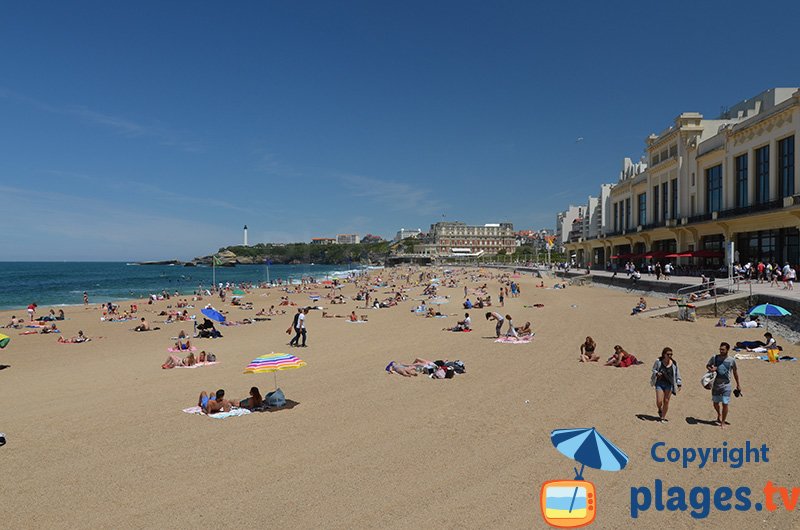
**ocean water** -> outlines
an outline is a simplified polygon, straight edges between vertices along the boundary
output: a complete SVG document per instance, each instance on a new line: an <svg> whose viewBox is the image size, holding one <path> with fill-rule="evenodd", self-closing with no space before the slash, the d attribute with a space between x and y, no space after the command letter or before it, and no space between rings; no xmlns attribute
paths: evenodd
<svg viewBox="0 0 800 530"><path fill-rule="evenodd" d="M157 265L138 266L119 262L0 262L0 309L23 309L33 301L41 307L82 304L84 291L88 292L90 304L145 297L163 290L185 294L191 293L200 286L210 287L212 283L212 267L163 266ZM234 267L216 267L216 281L236 283L243 282L262 282L279 278L285 281L311 276L320 279L331 276L342 276L348 274L347 265L307 265L245 265Z"/></svg>

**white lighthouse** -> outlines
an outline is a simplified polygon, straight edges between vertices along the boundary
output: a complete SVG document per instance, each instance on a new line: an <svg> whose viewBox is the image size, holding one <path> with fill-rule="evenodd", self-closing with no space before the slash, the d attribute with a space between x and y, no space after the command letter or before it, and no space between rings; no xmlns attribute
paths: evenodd
<svg viewBox="0 0 800 530"><path fill-rule="evenodd" d="M245 225L243 231L244 229L244 235L243 242L244 246L248 246L248 235L247 231L248 229L247 225Z"/></svg>

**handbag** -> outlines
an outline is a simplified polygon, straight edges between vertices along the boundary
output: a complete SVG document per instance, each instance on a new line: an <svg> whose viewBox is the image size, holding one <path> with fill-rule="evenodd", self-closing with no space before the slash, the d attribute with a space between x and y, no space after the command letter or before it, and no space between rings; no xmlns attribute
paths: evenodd
<svg viewBox="0 0 800 530"><path fill-rule="evenodd" d="M701 380L701 384L704 388L709 390L712 389L717 373L709 371L703 376Z"/></svg>

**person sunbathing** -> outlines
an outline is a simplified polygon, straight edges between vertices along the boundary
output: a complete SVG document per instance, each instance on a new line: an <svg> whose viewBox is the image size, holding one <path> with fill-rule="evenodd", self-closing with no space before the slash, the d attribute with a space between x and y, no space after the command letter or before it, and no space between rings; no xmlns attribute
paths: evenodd
<svg viewBox="0 0 800 530"><path fill-rule="evenodd" d="M527 321L523 326L515 328L516 331L518 336L521 337L531 336L533 333L531 327L531 322Z"/></svg>
<svg viewBox="0 0 800 530"><path fill-rule="evenodd" d="M624 367L628 367L639 363L638 359L633 355L628 353L620 345L614 345L614 354L608 360L605 366Z"/></svg>
<svg viewBox="0 0 800 530"><path fill-rule="evenodd" d="M190 350L191 350L191 341L188 339L184 340L179 338L179 340L174 343L173 349L177 351Z"/></svg>
<svg viewBox="0 0 800 530"><path fill-rule="evenodd" d="M166 361L162 365L162 369L171 369L177 367L188 367L193 366L198 363L193 353L189 353L189 354L186 358L182 358L176 355L172 355L168 356Z"/></svg>
<svg viewBox="0 0 800 530"><path fill-rule="evenodd" d="M63 336L58 338L58 342L63 343L81 343L90 341L91 339L85 336L82 330L79 330L78 335L69 339L65 339Z"/></svg>
<svg viewBox="0 0 800 530"><path fill-rule="evenodd" d="M424 373L426 367L433 367L435 363L424 359L417 358L410 364L404 364L393 361L388 364L385 370L389 373L396 373L405 377L415 377L420 373Z"/></svg>
<svg viewBox="0 0 800 530"><path fill-rule="evenodd" d="M230 412L232 405L230 401L224 398L225 392L223 389L219 389L213 394L202 391L199 397L198 404L206 414L211 414L219 412Z"/></svg>
<svg viewBox="0 0 800 530"><path fill-rule="evenodd" d="M735 347L744 349L749 352L760 353L766 353L768 350L773 349L782 350L782 348L777 344L776 339L768 332L764 334L766 342L760 341L751 341L737 342Z"/></svg>
<svg viewBox="0 0 800 530"><path fill-rule="evenodd" d="M133 330L139 332L146 331L150 331L151 329L150 325L149 324L144 317L143 318L142 316L140 325L136 326Z"/></svg>
<svg viewBox="0 0 800 530"><path fill-rule="evenodd" d="M60 333L60 330L58 330L55 323L51 323L50 327L43 327L40 331L41 334L58 333Z"/></svg>
<svg viewBox="0 0 800 530"><path fill-rule="evenodd" d="M258 388L256 387L251 387L248 398L239 401L237 405L241 408L252 410L258 407L263 403L263 399Z"/></svg>
<svg viewBox="0 0 800 530"><path fill-rule="evenodd" d="M355 312L356 311L352 311L349 317L349 321L352 322L358 322L359 320Z"/></svg>
<svg viewBox="0 0 800 530"><path fill-rule="evenodd" d="M595 362L599 361L599 356L595 352L596 348L596 344L594 340L591 336L587 336L584 343L580 347L580 362Z"/></svg>

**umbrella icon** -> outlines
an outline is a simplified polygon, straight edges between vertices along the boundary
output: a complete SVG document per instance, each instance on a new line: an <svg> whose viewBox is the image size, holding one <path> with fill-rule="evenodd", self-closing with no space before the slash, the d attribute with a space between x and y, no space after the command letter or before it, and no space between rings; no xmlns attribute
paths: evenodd
<svg viewBox="0 0 800 530"><path fill-rule="evenodd" d="M551 441L559 452L581 464L581 469L573 468L576 475L574 481L554 481L543 484L541 498L543 515L549 524L562 527L586 525L594 519L594 485L583 480L583 472L586 467L608 471L619 471L625 467L629 459L626 454L597 432L595 428L578 428L552 430ZM580 502L576 506L579 490L581 494Z"/></svg>
<svg viewBox="0 0 800 530"><path fill-rule="evenodd" d="M768 331L769 316L778 317L791 315L791 312L779 306L767 303L752 307L748 312L749 315L760 315L766 317L766 326Z"/></svg>
<svg viewBox="0 0 800 530"><path fill-rule="evenodd" d="M218 311L212 308L205 308L201 310L202 314L211 319L221 323L226 321L225 316Z"/></svg>
<svg viewBox="0 0 800 530"><path fill-rule="evenodd" d="M275 386L277 389L277 371L301 368L306 366L306 362L293 355L284 353L276 353L272 353L260 356L253 360L245 369L244 373L248 374L263 373L273 373L275 378Z"/></svg>

